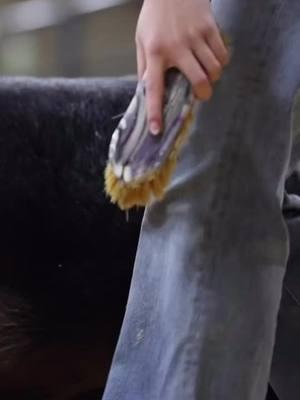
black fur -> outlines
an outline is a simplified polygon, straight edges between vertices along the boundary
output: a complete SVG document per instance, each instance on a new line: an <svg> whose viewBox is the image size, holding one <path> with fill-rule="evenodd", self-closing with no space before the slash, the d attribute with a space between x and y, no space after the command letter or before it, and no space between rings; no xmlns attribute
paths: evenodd
<svg viewBox="0 0 300 400"><path fill-rule="evenodd" d="M31 354L62 343L74 343L86 336L101 335L114 345L124 312L142 214L142 210L130 212L127 220L125 214L109 203L104 193L103 176L110 137L134 92L136 83L133 79L93 79L87 80L37 79L19 78L0 80L0 300L0 383L2 370L7 373L8 365L18 366ZM33 368L40 367L36 361Z"/></svg>
<svg viewBox="0 0 300 400"><path fill-rule="evenodd" d="M124 313L143 210L131 211L128 217L109 202L104 193L103 174L111 135L134 92L136 83L133 79L5 79L0 80L0 399L21 400L70 399L84 391L94 390L89 398L98 398L100 391L99 387L104 384ZM299 208L291 203L287 195L284 212L289 223L300 215ZM287 180L287 192L299 194L299 176L294 174Z"/></svg>

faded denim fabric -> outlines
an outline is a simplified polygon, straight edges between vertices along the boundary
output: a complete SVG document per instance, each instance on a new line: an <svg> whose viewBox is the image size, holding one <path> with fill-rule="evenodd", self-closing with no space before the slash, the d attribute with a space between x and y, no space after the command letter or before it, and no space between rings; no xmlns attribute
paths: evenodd
<svg viewBox="0 0 300 400"><path fill-rule="evenodd" d="M190 139L181 155L177 170L165 200L149 205L144 218L126 314L103 399L108 400L264 400L267 390L283 281L288 254L288 234L281 212L284 190L284 182L291 155L291 112L294 97L300 81L300 0L214 0L213 7L220 28L231 37L233 48L232 58L210 102L200 105Z"/></svg>

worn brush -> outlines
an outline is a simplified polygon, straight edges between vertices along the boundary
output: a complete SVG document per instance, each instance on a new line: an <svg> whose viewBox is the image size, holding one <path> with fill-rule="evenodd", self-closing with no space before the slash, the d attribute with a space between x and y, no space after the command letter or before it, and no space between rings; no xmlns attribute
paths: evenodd
<svg viewBox="0 0 300 400"><path fill-rule="evenodd" d="M105 189L112 202L117 204L121 209L126 210L136 206L145 206L153 198L162 199L164 195L176 165L178 155L187 135L192 119L195 100L191 86L187 80L179 71L172 69L166 72L164 105L163 110L163 129L160 135L154 135L150 133L147 122L145 98L145 86L143 81L138 82L135 94L131 102L113 135L110 144L108 161L105 172Z"/></svg>
<svg viewBox="0 0 300 400"><path fill-rule="evenodd" d="M146 206L152 198L162 199L165 193L175 168L180 151L188 135L189 128L193 120L193 112L196 101L191 85L179 70L172 68L166 72L165 87L165 93L163 105L163 131L158 135L151 134L148 127L147 120L145 98L145 85L143 81L138 82L135 94L131 102L113 135L110 144L108 161L105 171L105 189L112 202L117 204L121 209L126 210L136 206ZM233 44L228 35L220 30L223 42L231 58Z"/></svg>

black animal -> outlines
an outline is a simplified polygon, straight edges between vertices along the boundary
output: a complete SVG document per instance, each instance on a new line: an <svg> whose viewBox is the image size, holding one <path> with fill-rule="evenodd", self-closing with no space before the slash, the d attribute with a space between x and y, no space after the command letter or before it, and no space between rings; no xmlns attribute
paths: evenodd
<svg viewBox="0 0 300 400"><path fill-rule="evenodd" d="M127 215L111 204L104 194L103 175L111 135L132 97L136 84L135 79L58 79L2 78L0 82L0 398L7 400L43 400L98 399L109 368L125 309L143 211L134 209ZM285 214L289 223L300 216L299 209L286 202ZM299 180L294 172L287 182L287 190L292 193L300 189ZM75 397L85 392L85 397Z"/></svg>
<svg viewBox="0 0 300 400"><path fill-rule="evenodd" d="M74 393L103 386L124 312L142 214L142 210L130 212L128 216L109 203L103 188L103 173L106 162L110 136L133 95L136 83L133 79L83 79L74 80L46 79L0 79L0 399L68 399Z"/></svg>

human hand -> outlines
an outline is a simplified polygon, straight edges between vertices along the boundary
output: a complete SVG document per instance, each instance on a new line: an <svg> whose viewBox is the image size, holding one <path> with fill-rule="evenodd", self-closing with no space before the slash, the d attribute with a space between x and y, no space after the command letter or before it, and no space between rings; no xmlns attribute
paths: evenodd
<svg viewBox="0 0 300 400"><path fill-rule="evenodd" d="M175 67L182 72L191 83L196 97L201 100L208 100L212 94L212 85L220 78L222 70L229 60L229 55L222 38L212 13L209 0L145 0L138 20L136 32L137 62L139 79L144 79L146 86L146 94L147 114L150 131L154 134L158 134L162 128L162 114L165 70Z"/></svg>

